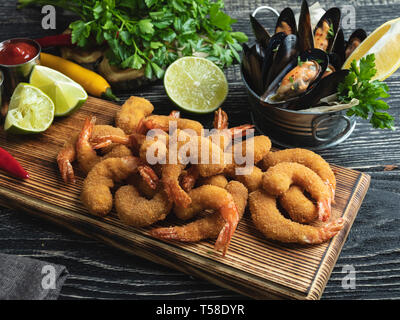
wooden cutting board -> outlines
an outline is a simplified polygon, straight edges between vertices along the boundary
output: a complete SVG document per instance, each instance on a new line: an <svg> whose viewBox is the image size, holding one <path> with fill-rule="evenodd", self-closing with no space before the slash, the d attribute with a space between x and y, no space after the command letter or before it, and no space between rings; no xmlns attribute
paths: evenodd
<svg viewBox="0 0 400 320"><path fill-rule="evenodd" d="M240 223L225 257L213 251L213 240L192 244L185 244L173 241L165 242L152 238L149 234L150 228L136 228L125 226L113 211L106 219L89 215L79 199L83 178L76 165L77 184L66 185L61 179L57 169L56 157L65 140L78 131L89 114L96 114L98 124L113 124L115 112L121 107L110 102L90 97L87 102L78 112L67 118L55 120L54 124L43 134L27 136L13 136L0 132L0 145L11 153L29 173L31 177L28 181L20 181L0 172L0 205L19 209L50 220L73 231L105 242L117 248L192 275L203 278L218 285L257 299L276 298L307 299L319 299L323 291L369 186L370 177L363 173L332 165L337 175L337 185L336 198L333 207L333 217L342 216L345 220L345 225L342 231L328 243L315 246L288 245L266 240L255 228L247 211ZM169 217L160 225L169 225L175 223L173 217Z"/></svg>

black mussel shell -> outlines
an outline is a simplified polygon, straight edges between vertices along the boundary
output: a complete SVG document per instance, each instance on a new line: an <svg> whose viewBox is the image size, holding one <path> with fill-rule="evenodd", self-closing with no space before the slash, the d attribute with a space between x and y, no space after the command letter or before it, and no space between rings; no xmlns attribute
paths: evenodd
<svg viewBox="0 0 400 320"><path fill-rule="evenodd" d="M299 55L298 42L298 37L294 34L290 34L285 37L281 43L278 50L275 55L270 67L267 73L265 84L265 89L267 89L272 80L276 78L281 71L295 58Z"/></svg>
<svg viewBox="0 0 400 320"><path fill-rule="evenodd" d="M337 32L333 46L330 51L329 53L333 53L335 54L343 60L344 63L345 59L345 52L346 44L343 31L340 27L339 30Z"/></svg>
<svg viewBox="0 0 400 320"><path fill-rule="evenodd" d="M250 78L251 70L249 59L250 49L246 43L242 44L242 58L243 72L246 82L250 83L249 78Z"/></svg>
<svg viewBox="0 0 400 320"><path fill-rule="evenodd" d="M325 50L323 51L330 52L334 44L338 30L339 30L341 17L341 13L340 9L335 7L328 10L322 17L316 26L314 30L314 44L315 48ZM329 25L330 29L327 35L328 43L326 47L319 46L317 41L316 40L315 36L318 29L323 27L323 26L325 22Z"/></svg>
<svg viewBox="0 0 400 320"><path fill-rule="evenodd" d="M362 42L367 38L367 34L365 30L361 29L356 29L350 37L348 42L347 43L345 51L345 54L346 60L351 54L358 46Z"/></svg>
<svg viewBox="0 0 400 320"><path fill-rule="evenodd" d="M266 91L261 98L264 105L286 108L295 109L299 106L307 105L307 98L309 94L313 91L321 79L327 68L329 63L329 58L326 52L318 49L312 49L303 52L297 57L290 62L282 71L271 83ZM318 62L320 68L318 76L314 80L309 86L306 92L302 93L295 97L290 98L284 101L276 101L272 98L279 87L281 82L286 75L293 69L298 66L299 61L305 62L311 60Z"/></svg>
<svg viewBox="0 0 400 320"><path fill-rule="evenodd" d="M262 67L263 83L262 81L263 88L265 88L267 79L274 61L278 51L284 41L286 37L285 33L281 32L276 34L271 38L267 48L265 51L265 55L263 59Z"/></svg>
<svg viewBox="0 0 400 320"><path fill-rule="evenodd" d="M301 8L298 27L299 47L299 48L301 52L315 48L314 47L314 37L311 22L311 18L308 4L306 0L303 0Z"/></svg>
<svg viewBox="0 0 400 320"><path fill-rule="evenodd" d="M295 17L293 12L291 8L285 8L281 13L278 19L275 30L275 33L283 32L287 35L292 34L297 34L297 27Z"/></svg>
<svg viewBox="0 0 400 320"><path fill-rule="evenodd" d="M344 81L345 77L349 74L349 70L339 70L322 79L316 84L315 88L311 91L306 100L306 104L297 108L297 110L304 109L315 106L319 103L321 99L337 93L339 84Z"/></svg>
<svg viewBox="0 0 400 320"><path fill-rule="evenodd" d="M263 85L262 70L263 58L258 55L256 45L248 49L245 49L244 56L243 66L244 67L245 75L248 83L252 90L258 94L261 94L263 91Z"/></svg>
<svg viewBox="0 0 400 320"><path fill-rule="evenodd" d="M254 16L250 14L250 21L254 35L255 35L257 42L259 42L266 49L271 38L270 34L268 32L262 25Z"/></svg>

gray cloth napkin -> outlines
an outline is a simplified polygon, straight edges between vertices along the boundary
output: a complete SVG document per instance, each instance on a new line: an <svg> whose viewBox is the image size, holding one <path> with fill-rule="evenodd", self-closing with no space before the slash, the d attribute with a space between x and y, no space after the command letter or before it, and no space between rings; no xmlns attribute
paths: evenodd
<svg viewBox="0 0 400 320"><path fill-rule="evenodd" d="M57 299L62 286L68 275L67 269L63 266L16 255L0 254L0 300L53 300Z"/></svg>

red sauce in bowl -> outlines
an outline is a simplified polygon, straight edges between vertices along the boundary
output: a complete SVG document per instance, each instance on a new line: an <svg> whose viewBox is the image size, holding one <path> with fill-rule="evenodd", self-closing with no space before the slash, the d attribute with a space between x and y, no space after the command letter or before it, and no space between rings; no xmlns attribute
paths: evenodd
<svg viewBox="0 0 400 320"><path fill-rule="evenodd" d="M35 57L38 53L38 49L33 45L29 43L22 40L12 40L3 42L0 47L0 64L5 65L17 65L22 64L29 61Z"/></svg>

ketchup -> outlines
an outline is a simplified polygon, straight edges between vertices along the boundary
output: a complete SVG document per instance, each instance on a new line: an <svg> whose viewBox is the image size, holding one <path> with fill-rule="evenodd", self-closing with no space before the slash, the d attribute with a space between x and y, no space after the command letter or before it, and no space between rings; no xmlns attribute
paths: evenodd
<svg viewBox="0 0 400 320"><path fill-rule="evenodd" d="M38 49L34 46L26 42L20 40L16 40L15 42L11 40L10 42L5 42L1 45L0 50L0 64L5 65L17 65L22 64L34 58L38 53Z"/></svg>

